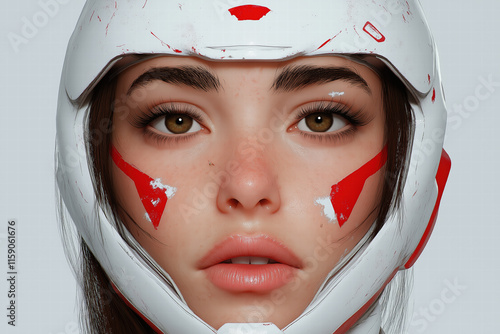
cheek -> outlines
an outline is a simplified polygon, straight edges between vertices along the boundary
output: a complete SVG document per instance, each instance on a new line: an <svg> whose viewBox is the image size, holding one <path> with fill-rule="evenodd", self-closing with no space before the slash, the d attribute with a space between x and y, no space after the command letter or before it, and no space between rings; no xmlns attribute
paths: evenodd
<svg viewBox="0 0 500 334"><path fill-rule="evenodd" d="M363 211L373 208L373 205L367 206L367 202L370 202L369 198L375 200L377 196L380 185L378 172L382 169L387 159L387 146L380 153L358 169L331 187L331 191L330 196L317 199L316 203L322 205L324 209L324 215L332 222L337 222L341 228L350 217L356 204L363 207ZM373 180L369 183L370 187L365 187L366 180L375 174L378 176L377 180ZM364 188L366 188L365 194L362 198L362 202L358 201ZM374 181L376 185L373 185Z"/></svg>
<svg viewBox="0 0 500 334"><path fill-rule="evenodd" d="M118 194L126 194L119 197L125 197L126 204L133 202L131 198L137 194L146 212L145 214L145 218L152 223L154 228L157 229L169 198L170 198L175 194L176 188L163 184L160 178L154 179L136 168L125 161L117 150L113 146L111 149L111 156L114 163L126 176L132 180L136 189L136 193L129 190L124 193L119 191ZM132 208L137 208L137 205L131 205ZM120 178L118 176L118 184L123 184L119 182ZM126 209L129 209L129 205L126 205Z"/></svg>

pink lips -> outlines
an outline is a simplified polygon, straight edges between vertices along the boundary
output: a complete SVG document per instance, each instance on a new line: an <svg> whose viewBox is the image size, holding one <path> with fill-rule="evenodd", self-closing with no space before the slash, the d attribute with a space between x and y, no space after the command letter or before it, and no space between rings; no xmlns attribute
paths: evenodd
<svg viewBox="0 0 500 334"><path fill-rule="evenodd" d="M212 249L198 263L198 267L206 272L208 278L214 285L224 290L232 292L267 292L281 287L289 282L301 266L300 260L289 250L285 246L268 236L264 235L253 237L235 235L227 238ZM272 263L264 264L241 264L231 263L230 259L239 258L239 257L266 258L270 259Z"/></svg>

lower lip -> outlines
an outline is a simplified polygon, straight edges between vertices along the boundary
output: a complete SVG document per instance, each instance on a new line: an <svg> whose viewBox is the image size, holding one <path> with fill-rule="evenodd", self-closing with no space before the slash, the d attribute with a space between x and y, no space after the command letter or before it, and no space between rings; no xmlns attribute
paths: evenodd
<svg viewBox="0 0 500 334"><path fill-rule="evenodd" d="M216 286L227 291L234 292L268 292L281 287L289 283L294 276L297 269L288 265L277 263L262 265L240 264L220 263L205 269L210 281Z"/></svg>

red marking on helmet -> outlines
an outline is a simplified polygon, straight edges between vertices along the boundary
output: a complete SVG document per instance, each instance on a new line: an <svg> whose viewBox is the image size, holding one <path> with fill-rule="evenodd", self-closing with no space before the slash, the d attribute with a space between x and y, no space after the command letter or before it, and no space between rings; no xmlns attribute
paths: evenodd
<svg viewBox="0 0 500 334"><path fill-rule="evenodd" d="M428 75L428 82L430 85L431 81L431 77L429 73Z"/></svg>
<svg viewBox="0 0 500 334"><path fill-rule="evenodd" d="M247 20L259 20L270 12L270 9L266 7L257 5L244 5L231 8L228 11L240 21Z"/></svg>
<svg viewBox="0 0 500 334"><path fill-rule="evenodd" d="M127 306L131 309L138 315L150 326L152 330L159 334L163 334L163 332L161 331L147 318L133 306L130 302L117 288L114 284L115 283L111 283L113 289L118 296L124 301Z"/></svg>
<svg viewBox="0 0 500 334"><path fill-rule="evenodd" d="M432 102L434 103L436 99L436 92L434 87L433 89Z"/></svg>
<svg viewBox="0 0 500 334"><path fill-rule="evenodd" d="M342 31L341 29L341 31L331 38L326 41L315 50L317 50L321 49L323 47L332 40L336 38Z"/></svg>
<svg viewBox="0 0 500 334"><path fill-rule="evenodd" d="M428 224L421 239L414 252L409 259L405 265L405 269L412 267L419 257L426 245L429 239L435 225L439 208L440 203L446 184L451 168L451 159L447 153L443 148L438 170L435 177L438 190L438 194L435 205Z"/></svg>
<svg viewBox="0 0 500 334"><path fill-rule="evenodd" d="M386 286L390 283L398 271L397 268L389 277L384 283L382 287L354 314L341 326L332 334L344 334L364 315L372 304L374 303L384 290Z"/></svg>
<svg viewBox="0 0 500 334"><path fill-rule="evenodd" d="M363 28L363 30L378 42L380 43L385 41L386 38L385 37L372 23L368 21Z"/></svg>
<svg viewBox="0 0 500 334"><path fill-rule="evenodd" d="M78 185L78 183L79 182L75 181L76 186L77 186L82 198L85 202L85 203L89 203L88 202L85 198L83 193L81 189Z"/></svg>
<svg viewBox="0 0 500 334"><path fill-rule="evenodd" d="M150 34L151 32L151 36L152 35L161 42L162 46L166 46L170 48L170 46L164 42L157 36L151 31Z"/></svg>
<svg viewBox="0 0 500 334"><path fill-rule="evenodd" d="M106 32L105 34L107 37L109 27L111 22L115 16L116 14L116 9L115 11L112 15L109 21L106 26L105 31ZM116 7L116 1L115 3L115 9Z"/></svg>
<svg viewBox="0 0 500 334"><path fill-rule="evenodd" d="M318 50L325 46L326 44L332 40L333 39L329 39L326 41L321 45L316 49Z"/></svg>
<svg viewBox="0 0 500 334"><path fill-rule="evenodd" d="M336 184L332 186L331 190L330 199L335 212L337 216L337 220L340 227L347 221L357 201L367 179L369 177L374 174L382 168L386 162L387 158L387 147L386 145L380 153L358 169L346 177Z"/></svg>
<svg viewBox="0 0 500 334"><path fill-rule="evenodd" d="M409 5L408 1L406 1L407 8L407 12L410 16L411 15L411 11L410 4Z"/></svg>
<svg viewBox="0 0 500 334"><path fill-rule="evenodd" d="M157 187L153 187L154 180L150 177L125 161L115 147L111 145L111 155L112 159L118 168L124 172L134 183L142 203L147 212L152 223L155 229L157 229L162 215L168 199L164 189Z"/></svg>
<svg viewBox="0 0 500 334"><path fill-rule="evenodd" d="M163 41L156 35L151 31L150 30L151 35L152 35L161 42L162 46L166 46L173 51L177 53L182 53L182 50L176 49L172 49L172 47L168 44Z"/></svg>

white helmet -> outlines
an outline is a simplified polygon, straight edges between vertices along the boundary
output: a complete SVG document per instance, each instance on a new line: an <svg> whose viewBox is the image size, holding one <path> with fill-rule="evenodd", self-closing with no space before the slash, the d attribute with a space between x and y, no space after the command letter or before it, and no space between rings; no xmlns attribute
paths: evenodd
<svg viewBox="0 0 500 334"><path fill-rule="evenodd" d="M372 55L380 60L399 77L411 94L415 123L414 139L402 203L403 225L396 215L391 215L376 235L355 257L324 285L313 301L300 316L281 331L274 326L249 325L244 333L333 333L350 328L376 299L397 271L412 266L425 245L431 232L450 166L449 159L442 149L446 116L436 48L418 0L348 0L312 1L290 0L258 0L254 4L235 6L234 1L102 0L88 0L84 8L68 46L60 87L57 120L57 179L60 193L77 229L118 291L149 322L165 333L238 333L238 325L227 324L217 331L195 315L183 301L170 278L157 275L137 252L120 235L101 209L97 209L100 219L95 219L97 205L86 153L85 132L86 107L79 108L74 101L88 95L105 74L126 54L157 54L198 57L215 61L240 60L260 60L279 61L299 56L357 54Z"/></svg>

